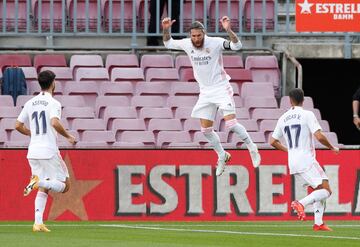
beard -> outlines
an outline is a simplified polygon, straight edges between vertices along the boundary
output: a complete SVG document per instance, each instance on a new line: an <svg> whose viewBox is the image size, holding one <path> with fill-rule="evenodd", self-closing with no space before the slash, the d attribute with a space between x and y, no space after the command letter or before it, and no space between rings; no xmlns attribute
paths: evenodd
<svg viewBox="0 0 360 247"><path fill-rule="evenodd" d="M198 49L202 48L204 43L204 37L201 41L198 42L194 42L192 39L191 41L194 47Z"/></svg>

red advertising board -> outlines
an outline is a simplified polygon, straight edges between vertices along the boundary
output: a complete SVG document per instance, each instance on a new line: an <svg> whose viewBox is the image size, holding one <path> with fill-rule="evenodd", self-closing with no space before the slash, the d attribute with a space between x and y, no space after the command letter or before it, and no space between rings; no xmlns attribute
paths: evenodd
<svg viewBox="0 0 360 247"><path fill-rule="evenodd" d="M216 154L210 150L63 150L62 155L70 171L72 186L68 193L53 195L49 199L45 214L45 219L58 220L157 220L200 221L287 220L296 220L290 209L290 202L295 198L301 197L307 193L300 182L290 176L286 165L287 159L286 153L272 150L261 150L262 164L257 170L252 167L249 155L246 150L229 150L233 158L223 175L219 177L215 177L215 168ZM317 156L320 163L325 169L329 178L333 193L327 202L327 219L341 220L360 219L360 150L343 150L338 156L327 150L318 150ZM33 220L34 192L27 197L23 197L23 190L30 176L30 170L26 158L26 150L0 150L0 220Z"/></svg>
<svg viewBox="0 0 360 247"><path fill-rule="evenodd" d="M301 32L360 32L360 1L358 0L296 0L296 31Z"/></svg>

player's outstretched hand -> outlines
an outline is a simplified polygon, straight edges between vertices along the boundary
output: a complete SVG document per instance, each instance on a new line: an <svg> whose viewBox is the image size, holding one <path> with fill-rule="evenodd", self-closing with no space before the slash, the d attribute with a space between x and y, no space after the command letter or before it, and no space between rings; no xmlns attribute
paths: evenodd
<svg viewBox="0 0 360 247"><path fill-rule="evenodd" d="M338 154L340 151L338 147L333 147L331 150L336 154Z"/></svg>
<svg viewBox="0 0 360 247"><path fill-rule="evenodd" d="M228 16L224 16L220 19L220 23L221 23L224 30L228 31L230 28L230 18Z"/></svg>
<svg viewBox="0 0 360 247"><path fill-rule="evenodd" d="M167 17L165 17L162 21L162 28L165 29L169 29L176 20L171 20L171 18Z"/></svg>
<svg viewBox="0 0 360 247"><path fill-rule="evenodd" d="M69 134L69 137L67 139L69 142L70 143L74 145L76 144L76 140L75 137Z"/></svg>

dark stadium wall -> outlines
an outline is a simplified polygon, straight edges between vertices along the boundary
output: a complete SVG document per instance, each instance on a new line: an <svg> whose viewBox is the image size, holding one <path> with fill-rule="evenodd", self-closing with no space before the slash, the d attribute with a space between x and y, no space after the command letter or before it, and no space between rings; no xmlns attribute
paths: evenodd
<svg viewBox="0 0 360 247"><path fill-rule="evenodd" d="M360 85L360 60L356 59L299 59L299 61L303 67L303 88L305 92L305 95L313 97L314 102L314 106L320 110L323 119L328 120L331 131L336 133L338 137L339 143L350 145L360 145L360 132L354 127L352 116L352 96Z"/></svg>

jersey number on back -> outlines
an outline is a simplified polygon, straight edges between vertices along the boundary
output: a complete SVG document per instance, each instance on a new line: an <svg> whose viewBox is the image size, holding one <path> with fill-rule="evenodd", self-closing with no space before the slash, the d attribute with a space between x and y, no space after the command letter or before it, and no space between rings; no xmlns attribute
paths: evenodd
<svg viewBox="0 0 360 247"><path fill-rule="evenodd" d="M37 111L34 111L32 115L32 119L35 119L36 129L36 134L39 135L40 133L39 122L41 119L42 123L42 134L46 134L47 130L47 126L46 122L45 111L41 111L39 115Z"/></svg>
<svg viewBox="0 0 360 247"><path fill-rule="evenodd" d="M295 131L295 141L294 139L295 144L295 148L299 147L298 146L300 133L301 131L301 125L299 124L293 124L295 125L285 126L284 131L286 133L288 140L289 148L292 149L293 147L293 137L291 133L291 131L292 129L294 133Z"/></svg>

